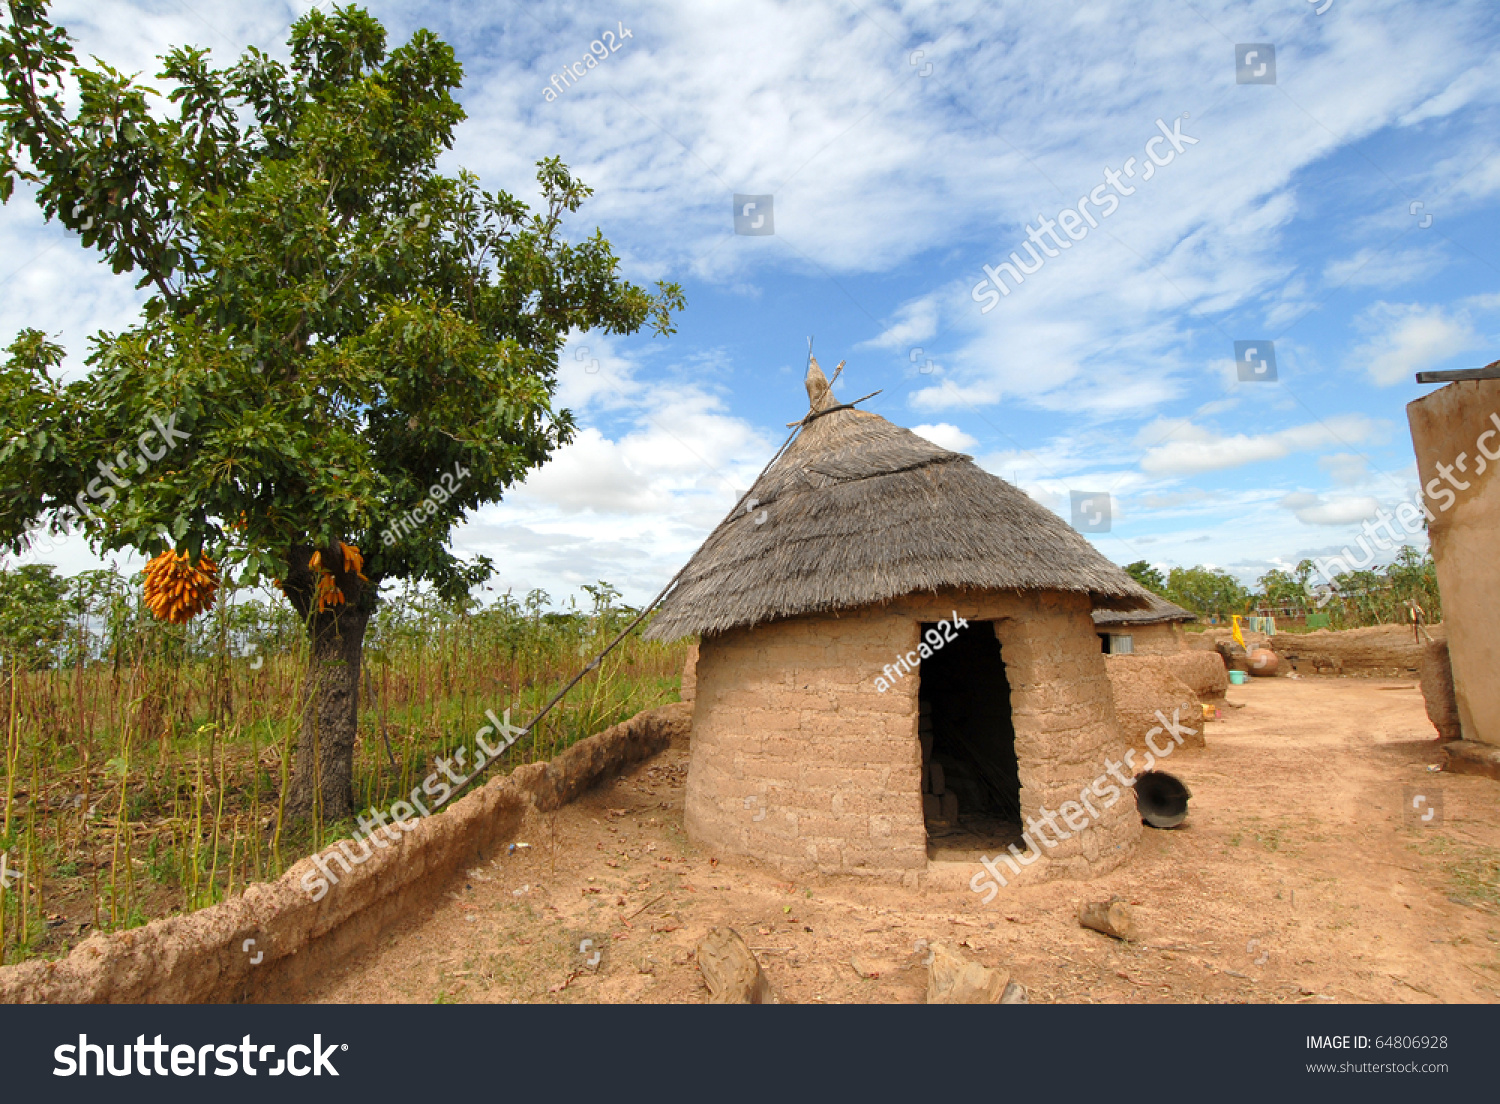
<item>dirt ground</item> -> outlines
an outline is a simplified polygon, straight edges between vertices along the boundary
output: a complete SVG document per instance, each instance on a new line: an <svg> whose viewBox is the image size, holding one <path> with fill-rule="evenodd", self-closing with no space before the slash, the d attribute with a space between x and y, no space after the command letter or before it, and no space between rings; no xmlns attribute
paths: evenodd
<svg viewBox="0 0 1500 1104"><path fill-rule="evenodd" d="M688 844L681 824L687 749L674 748L553 815L533 819L516 849L481 862L432 905L323 984L312 999L331 1002L705 1002L708 995L691 952L712 925L731 925L749 940L782 999L791 1003L922 1002L926 994L925 941L950 940L983 964L1007 968L1036 1002L1490 1003L1500 995L1500 782L1427 771L1443 759L1414 681L1278 677L1231 688L1219 720L1207 724L1205 750L1179 750L1164 764L1194 792L1188 821L1176 831L1146 830L1137 854L1118 871L1090 882L1012 883L985 907L950 868L931 879L962 888L910 890L847 879L781 880L775 873L731 865ZM1133 903L1142 937L1129 946L1078 926L1077 906L1116 894ZM1418 820L1407 786L1429 797L1432 820Z"/></svg>

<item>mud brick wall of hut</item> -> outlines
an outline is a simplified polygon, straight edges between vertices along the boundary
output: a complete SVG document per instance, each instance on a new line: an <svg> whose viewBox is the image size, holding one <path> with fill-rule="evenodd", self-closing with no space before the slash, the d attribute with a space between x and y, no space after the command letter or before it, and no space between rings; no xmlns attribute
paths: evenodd
<svg viewBox="0 0 1500 1104"><path fill-rule="evenodd" d="M1181 623L1170 623L1131 625L1127 624L1105 628L1101 627L1098 631L1132 635L1134 654L1159 655L1176 653L1186 649L1185 633Z"/></svg>
<svg viewBox="0 0 1500 1104"><path fill-rule="evenodd" d="M897 656L917 647L921 623L948 619L953 611L971 621L994 621L1010 683L1023 817L1039 817L1044 805L1055 813L1124 754L1105 666L1086 597L1064 593L1001 593L914 597L834 616L801 617L712 636L702 641L698 658L692 757L686 796L686 828L696 842L721 853L748 856L787 872L870 875L916 884L928 864L921 794L921 752L918 737L918 677L907 675L882 694L874 681ZM1086 876L1107 872L1130 854L1141 830L1133 799L1127 789L1109 810L1094 797L1099 816L1084 830L1045 848L1047 876Z"/></svg>

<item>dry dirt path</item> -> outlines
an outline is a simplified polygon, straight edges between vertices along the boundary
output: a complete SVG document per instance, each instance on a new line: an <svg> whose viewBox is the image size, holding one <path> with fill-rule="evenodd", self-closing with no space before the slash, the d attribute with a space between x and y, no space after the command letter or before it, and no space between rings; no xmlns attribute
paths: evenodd
<svg viewBox="0 0 1500 1104"><path fill-rule="evenodd" d="M1500 996L1500 782L1427 772L1443 760L1414 682L1310 678L1261 680L1230 689L1231 708L1207 728L1207 750L1177 752L1165 765L1194 791L1190 818L1175 832L1146 830L1138 853L1122 869L1090 883L1011 884L987 907L968 888L909 890L842 880L785 881L766 871L731 867L686 842L681 820L687 749L676 747L551 816L534 818L519 837L527 846L479 863L432 905L321 985L313 999L334 1002L702 1002L708 997L690 951L711 926L727 923L748 938L783 998L792 1002L918 1002L926 995L921 939L960 942L981 963L1006 966L1038 1002L1491 1002ZM1142 941L1127 946L1077 926L1077 905L1113 894L1130 899L1141 921ZM1442 803L1440 823L1423 824L1405 815L1405 786L1417 787Z"/></svg>

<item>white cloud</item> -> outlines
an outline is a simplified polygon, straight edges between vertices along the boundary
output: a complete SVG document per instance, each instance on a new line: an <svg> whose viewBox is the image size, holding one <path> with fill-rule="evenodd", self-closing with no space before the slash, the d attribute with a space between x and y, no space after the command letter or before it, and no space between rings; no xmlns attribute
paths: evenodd
<svg viewBox="0 0 1500 1104"><path fill-rule="evenodd" d="M1361 415L1342 415L1265 434L1243 434L1224 435L1187 421L1169 422L1162 418L1142 432L1160 439L1160 443L1151 445L1141 463L1142 471L1154 474L1187 474L1227 469L1282 458L1296 452L1315 450L1335 444L1348 445L1375 438L1381 429L1374 421Z"/></svg>
<svg viewBox="0 0 1500 1104"><path fill-rule="evenodd" d="M1368 477L1369 469L1368 459L1361 455L1352 453L1338 453L1318 458L1318 466L1326 471L1336 484L1343 486L1358 485Z"/></svg>
<svg viewBox="0 0 1500 1104"><path fill-rule="evenodd" d="M1323 278L1325 283L1334 287L1371 288L1390 288L1424 279L1442 269L1446 262L1437 246L1430 247L1391 251L1369 247L1360 249L1350 256L1331 261L1324 267Z"/></svg>
<svg viewBox="0 0 1500 1104"><path fill-rule="evenodd" d="M1294 360L1280 334L1315 307L1330 336L1295 360L1300 375L1338 359L1344 321L1377 289L1430 277L1457 255L1437 242L1464 209L1487 211L1500 187L1491 134L1498 88L1490 16L1482 1L1445 6L1442 18L1399 0L1370 0L1300 22L1296 39L1278 43L1283 91L1235 87L1222 32L1251 38L1256 17L1219 6L1184 21L1180 4L1110 0L1071 10L959 0L842 5L826 0L639 0L625 20L635 35L553 104L540 91L565 60L580 58L606 21L587 4L434 6L399 0L379 9L394 45L422 24L453 43L468 73L461 96L469 116L443 169L465 166L530 202L534 161L557 152L596 193L568 229L574 240L600 225L631 280L696 279L682 337L663 345L576 334L561 358L559 401L579 414L579 440L455 539L548 586L608 577L642 591L670 576L786 432L758 403L749 341L715 310L715 296L750 312L808 313L820 340L859 341L912 382L904 398L938 443L972 450L975 432L1002 450L982 462L1065 510L1068 484L1107 488L1144 510L1198 520L1157 547L1208 541L1223 563L1251 563L1301 540L1298 521L1264 488L1192 488L1191 476L1333 448L1318 464L1338 488L1364 490L1356 449L1400 411L1363 388L1318 395L1322 423L1278 428L1286 391L1242 387L1220 397L1218 372L1233 373L1199 339L1231 316ZM129 277L112 277L19 197L0 212L0 254L32 266L0 289L0 344L24 324L62 336L75 370L89 332L128 323L140 300ZM89 53L147 74L169 44L210 44L220 65L250 41L285 57L285 28L304 6L258 0L220 9L65 0L54 9ZM1122 200L1118 211L983 316L968 289L1024 237L1023 224L1075 202L1180 111L1198 143ZM1470 348L1480 303L1367 311L1357 364L1385 383ZM1409 194L1427 199L1440 227L1422 232L1362 164L1347 172L1350 145L1375 141ZM734 236L729 199L733 191L775 193L776 238ZM1139 437L1140 469L1117 447L1156 414L1189 411ZM698 357L740 365L740 378L693 372ZM919 376L906 351L919 344L939 369ZM924 79L908 61L914 47L935 67ZM1299 508L1353 510L1344 497ZM830 302L858 312L822 322Z"/></svg>
<svg viewBox="0 0 1500 1104"><path fill-rule="evenodd" d="M1337 526L1351 524L1374 516L1381 505L1374 497L1363 496L1326 500L1320 496L1304 492L1285 495L1278 504L1293 513L1297 520L1307 525Z"/></svg>
<svg viewBox="0 0 1500 1104"><path fill-rule="evenodd" d="M927 340L938 331L938 305L936 296L928 295L904 304L897 312L897 320L875 338L860 343L859 348L870 347L892 349L905 353L918 343Z"/></svg>
<svg viewBox="0 0 1500 1104"><path fill-rule="evenodd" d="M1383 387L1409 381L1414 373L1431 368L1460 353L1478 347L1481 341L1464 315L1451 315L1441 307L1416 304L1392 304L1380 301L1364 311L1357 322L1371 337L1354 349L1349 358L1350 365L1365 371L1373 382Z"/></svg>
<svg viewBox="0 0 1500 1104"><path fill-rule="evenodd" d="M955 426L947 423L918 425L910 427L913 432L942 447L957 452L966 452L979 444L978 440Z"/></svg>

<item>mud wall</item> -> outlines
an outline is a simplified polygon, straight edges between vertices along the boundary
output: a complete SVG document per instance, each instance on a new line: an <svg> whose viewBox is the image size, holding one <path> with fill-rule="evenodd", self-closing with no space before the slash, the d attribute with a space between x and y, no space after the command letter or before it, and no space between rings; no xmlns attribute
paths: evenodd
<svg viewBox="0 0 1500 1104"><path fill-rule="evenodd" d="M1133 625L1128 623L1115 626L1099 626L1097 632L1104 633L1126 634L1132 636L1133 655L1164 655L1173 654L1185 649L1184 631L1179 623L1168 623Z"/></svg>
<svg viewBox="0 0 1500 1104"><path fill-rule="evenodd" d="M294 1000L319 976L375 940L390 925L427 905L457 871L490 854L516 832L528 807L548 810L568 802L603 779L687 736L692 707L680 703L645 712L575 745L552 762L519 767L509 776L496 778L405 834L395 831L382 847L377 840L365 862L350 867L332 846L319 856L339 880L316 902L303 881L318 876L314 858L302 859L275 882L249 886L241 896L192 914L158 920L138 929L90 937L62 961L28 963L0 969L0 1003L181 1003Z"/></svg>
<svg viewBox="0 0 1500 1104"><path fill-rule="evenodd" d="M1421 483L1429 491L1428 506L1434 516L1428 532L1444 607L1454 687L1463 737L1468 740L1500 746L1500 589L1496 576L1496 545L1500 538L1500 479L1494 475L1500 456L1500 379L1451 383L1406 406Z"/></svg>
<svg viewBox="0 0 1500 1104"><path fill-rule="evenodd" d="M1282 632L1272 637L1246 631L1243 635L1249 648L1264 646L1291 662L1282 664L1278 674L1340 675L1401 678L1419 676L1426 642L1415 642L1411 625L1379 625L1345 630L1323 630L1307 633ZM1213 650L1218 642L1233 639L1228 629L1213 629L1200 634L1190 634L1190 648ZM1445 625L1424 626L1434 639L1445 639Z"/></svg>
<svg viewBox="0 0 1500 1104"><path fill-rule="evenodd" d="M837 616L798 618L712 636L701 642L685 815L688 833L699 845L765 862L788 872L864 875L916 885L927 868L917 704L920 671L894 678L895 659L917 648L920 623L947 620L955 610L969 621L994 621L1010 685L1024 817L1077 799L1081 789L1105 770L1105 760L1124 754L1102 656L1085 596L1002 593L906 599ZM1128 855L1140 833L1138 816L1121 801L1085 828L1048 848L1050 876L1082 876L1111 869ZM876 679L890 682L883 693Z"/></svg>
<svg viewBox="0 0 1500 1104"><path fill-rule="evenodd" d="M1224 700L1229 685L1227 668L1222 657L1218 652L1185 651L1172 655L1161 657L1164 665L1175 677L1185 683L1200 702L1210 703Z"/></svg>
<svg viewBox="0 0 1500 1104"><path fill-rule="evenodd" d="M1173 670L1172 656L1134 655L1111 655L1105 657L1113 695L1117 722L1126 744L1137 749L1136 768L1144 762L1144 752L1154 749L1146 742L1153 729L1159 730L1151 737L1156 749L1164 748L1171 741L1174 747L1204 747L1201 697ZM1179 746L1164 730L1159 714L1176 725L1183 740Z"/></svg>
<svg viewBox="0 0 1500 1104"><path fill-rule="evenodd" d="M689 703L694 701L696 697L699 644L690 645L685 661L681 678L680 697L681 701Z"/></svg>

